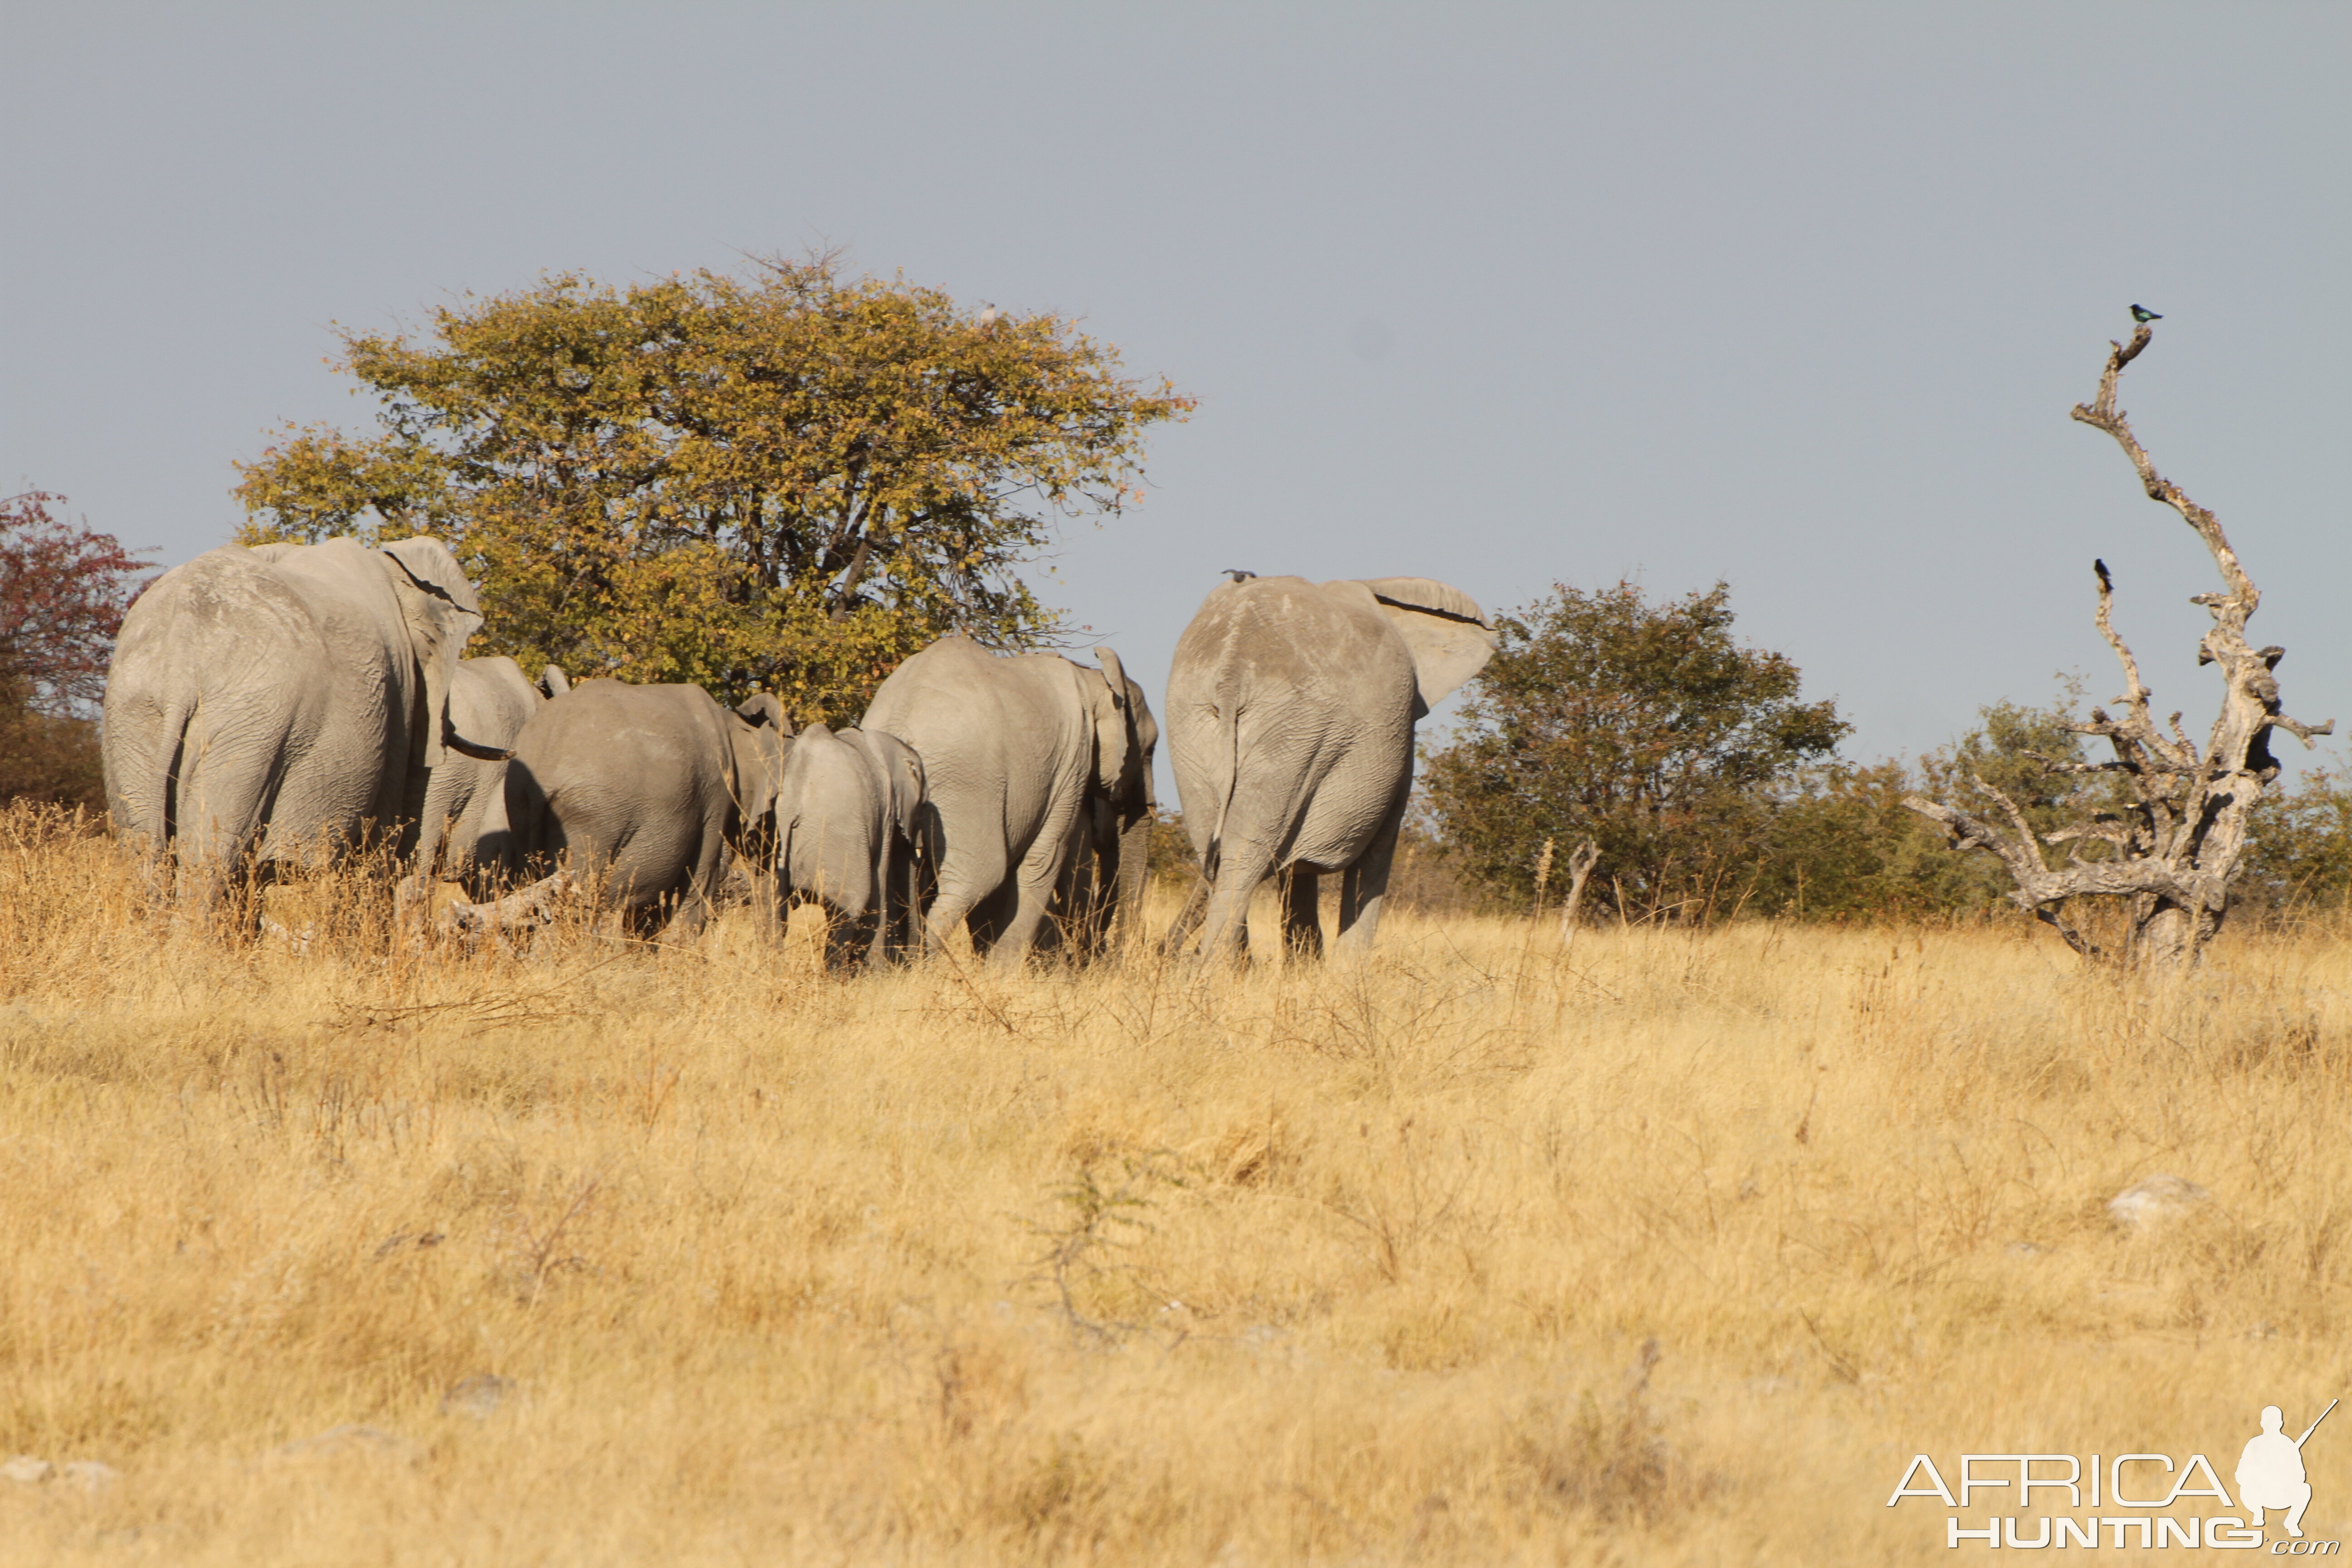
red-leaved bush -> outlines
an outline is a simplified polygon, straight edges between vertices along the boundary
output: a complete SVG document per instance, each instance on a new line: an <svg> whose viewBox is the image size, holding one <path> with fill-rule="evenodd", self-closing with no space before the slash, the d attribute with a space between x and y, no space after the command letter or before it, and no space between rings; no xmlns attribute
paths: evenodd
<svg viewBox="0 0 2352 1568"><path fill-rule="evenodd" d="M147 565L110 535L60 521L50 510L63 507L63 497L30 490L0 501L0 800L16 795L99 806L103 796L95 716L116 634Z"/></svg>

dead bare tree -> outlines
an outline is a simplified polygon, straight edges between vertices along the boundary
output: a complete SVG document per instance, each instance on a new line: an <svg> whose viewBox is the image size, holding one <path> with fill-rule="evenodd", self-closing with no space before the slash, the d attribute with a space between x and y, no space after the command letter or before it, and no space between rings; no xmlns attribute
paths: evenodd
<svg viewBox="0 0 2352 1568"><path fill-rule="evenodd" d="M2088 819L2037 837L2019 806L1996 788L1976 782L2004 808L2006 826L1979 819L1950 805L1912 795L1904 804L1945 826L1956 847L1983 848L2004 860L2016 885L2011 900L2055 928L2076 952L2092 958L2101 953L2064 915L2065 901L2080 895L2107 895L2128 900L2126 959L2154 970L2178 970L2192 965L2221 923L2246 842L2248 814L2281 770L2268 747L2271 730L2284 729L2311 745L2313 736L2333 732L2333 721L2311 728L2284 714L2274 668L2285 651L2278 647L2249 647L2244 630L2261 598L2215 517L2159 475L2115 403L2119 374L2151 342L2151 327L2143 321L2127 342L2113 344L2094 404L2075 405L2072 417L2112 436L2130 458L2147 496L2172 508L2196 531L2215 563L2226 591L2194 596L2213 618L2200 645L2199 664L2218 664L2225 680L2221 706L2202 754L2171 713L2168 735L2155 725L2137 660L2112 624L2112 577L2103 561L2094 563L2098 586L2096 625L2119 660L2127 685L2114 715L2097 707L2075 731L2107 740L2115 760L2088 763L2043 758L2053 770L2116 775L2130 798ZM2066 865L2051 868L2042 845L2068 844ZM2085 857L2086 845L2109 846L2099 859Z"/></svg>

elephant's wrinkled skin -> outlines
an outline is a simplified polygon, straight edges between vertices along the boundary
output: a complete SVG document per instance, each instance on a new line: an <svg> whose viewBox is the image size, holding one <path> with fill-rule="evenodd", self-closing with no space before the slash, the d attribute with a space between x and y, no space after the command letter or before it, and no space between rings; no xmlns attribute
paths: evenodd
<svg viewBox="0 0 2352 1568"><path fill-rule="evenodd" d="M1122 676L1139 743L1130 756L1130 768L1112 793L1094 792L1083 814L1077 847L1052 906L1052 916L1040 930L1041 941L1052 945L1066 938L1071 953L1083 962L1118 943L1139 918L1149 871L1150 837L1157 811L1150 761L1159 742L1159 728L1139 683Z"/></svg>
<svg viewBox="0 0 2352 1568"><path fill-rule="evenodd" d="M936 952L960 921L997 963L1018 964L1029 952L1087 831L1093 799L1113 800L1123 813L1149 800L1150 750L1157 733L1111 649L1097 648L1101 668L1087 668L1053 653L998 657L967 638L950 636L913 656L884 682L864 717L863 728L895 735L919 754L925 773L924 839L934 881L925 921L925 948Z"/></svg>
<svg viewBox="0 0 2352 1568"><path fill-rule="evenodd" d="M421 816L416 874L464 882L478 894L496 873L512 868L512 846L497 804L502 796L507 752L544 700L570 689L561 667L547 665L538 684L530 680L511 658L494 656L463 659L453 673L449 700L451 731L469 745L466 752L454 745L432 772ZM494 815L500 826L487 832Z"/></svg>
<svg viewBox="0 0 2352 1568"><path fill-rule="evenodd" d="M1180 639L1173 658L1165 718L1186 826L1208 880L1169 939L1180 944L1205 907L1204 952L1227 955L1242 946L1249 896L1268 875L1284 870L1286 939L1297 948L1320 952L1318 874L1343 873L1338 941L1349 948L1371 944L1411 783L1414 721L1486 664L1496 643L1484 612L1465 595L1442 583L1411 577L1313 584L1297 576L1236 580L1215 588Z"/></svg>
<svg viewBox="0 0 2352 1568"><path fill-rule="evenodd" d="M768 830L789 727L774 697L762 693L730 711L693 685L637 686L602 679L583 683L541 707L517 736L503 793L504 816L525 869L546 872L565 862L570 876L601 885L603 907L624 911L633 930L647 934L667 919L667 930L690 935L705 922L731 851Z"/></svg>
<svg viewBox="0 0 2352 1568"><path fill-rule="evenodd" d="M856 728L835 731L820 722L802 730L793 739L783 764L775 806L776 870L789 896L823 906L828 915L827 965L842 967L861 952L877 963L902 953L914 935L917 846L924 786L923 765L912 748L890 734Z"/></svg>
<svg viewBox="0 0 2352 1568"><path fill-rule="evenodd" d="M441 543L421 535L374 550L352 540L217 549L162 575L125 616L105 691L102 749L110 807L117 832L171 866L184 910L208 910L235 876L375 841L412 853L431 773L445 762L450 688L463 646L482 622L478 598L455 559Z"/></svg>

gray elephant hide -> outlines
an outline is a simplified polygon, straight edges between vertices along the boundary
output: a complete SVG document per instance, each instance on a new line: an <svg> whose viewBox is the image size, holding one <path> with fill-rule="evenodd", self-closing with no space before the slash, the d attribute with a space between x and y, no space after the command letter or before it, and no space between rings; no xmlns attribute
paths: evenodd
<svg viewBox="0 0 2352 1568"><path fill-rule="evenodd" d="M926 795L921 822L932 878L925 921L925 948L937 952L960 922L997 963L1018 963L1030 951L1082 840L1092 798L1129 799L1150 768L1139 723L1148 723L1148 710L1133 699L1115 653L1097 648L1102 668L1092 670L1053 653L999 657L964 637L951 636L914 655L885 681L866 713L863 729L896 735L922 758Z"/></svg>
<svg viewBox="0 0 2352 1568"><path fill-rule="evenodd" d="M174 869L184 909L208 909L232 879L251 868L302 862L366 843L389 840L410 854L431 770L442 762L451 684L463 646L482 622L478 598L454 558L437 541L419 536L373 550L352 540L217 549L162 575L125 615L105 695L102 752L114 830Z"/></svg>
<svg viewBox="0 0 2352 1568"><path fill-rule="evenodd" d="M732 851L769 832L789 725L774 698L761 693L730 712L695 685L637 686L602 679L581 683L543 705L517 735L502 793L505 824L519 860L530 871L552 871L598 889L602 907L621 911L634 930L647 935L657 928L690 935L706 921Z"/></svg>
<svg viewBox="0 0 2352 1568"><path fill-rule="evenodd" d="M1051 917L1041 929L1041 943L1051 946L1066 940L1069 953L1083 963L1121 943L1139 919L1149 872L1150 838L1157 809L1152 764L1160 732L1139 684L1121 673L1138 742L1115 789L1092 793L1080 822L1077 846L1052 905Z"/></svg>
<svg viewBox="0 0 2352 1568"><path fill-rule="evenodd" d="M828 913L827 963L840 966L862 952L870 963L883 961L905 950L914 920L915 867L924 784L923 765L910 746L885 732L853 728L836 732L819 722L796 734L784 762L775 809L776 868L783 889L794 899L817 904Z"/></svg>
<svg viewBox="0 0 2352 1568"><path fill-rule="evenodd" d="M1294 946L1319 952L1318 873L1342 873L1339 938L1348 946L1371 942L1411 783L1414 722L1491 658L1496 641L1483 611L1457 588L1422 578L1390 578L1316 584L1293 576L1229 582L1213 590L1180 639L1171 666L1166 723L1187 828L1207 880L1170 939L1178 944L1205 912L1205 951L1228 953L1242 945L1249 895L1269 874L1286 869L1284 925Z"/></svg>

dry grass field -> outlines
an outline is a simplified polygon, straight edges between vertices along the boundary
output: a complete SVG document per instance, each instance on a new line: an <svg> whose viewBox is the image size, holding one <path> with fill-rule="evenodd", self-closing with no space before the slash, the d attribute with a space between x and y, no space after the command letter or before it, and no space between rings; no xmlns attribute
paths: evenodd
<svg viewBox="0 0 2352 1568"><path fill-rule="evenodd" d="M0 1561L129 1563L1878 1563L1948 1560L1940 1504L1883 1505L1915 1451L2208 1452L2225 1479L2264 1401L2299 1425L2352 1383L2345 1288L2352 1279L2352 943L2328 936L2226 938L2193 981L2157 990L2084 972L2051 937L1741 925L1710 933L1551 930L1496 920L1393 918L1370 959L1207 974L1157 962L1000 977L951 961L847 983L823 975L807 930L772 950L736 914L695 946L659 950L559 931L526 954L414 950L380 931L325 929L308 952L175 936L144 915L115 849L15 814L0 836L0 1454L110 1466L111 1479L0 1480ZM2352 1527L2352 1426L2310 1445L2315 1539ZM2157 1172L2201 1184L2212 1199L2173 1223L2126 1232L2105 1200Z"/></svg>

